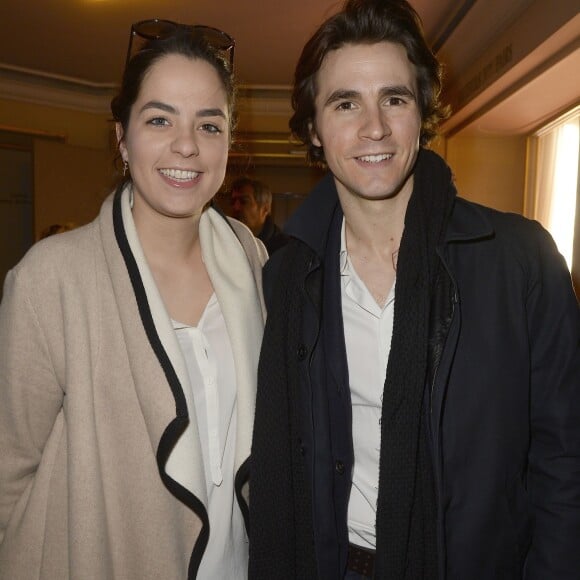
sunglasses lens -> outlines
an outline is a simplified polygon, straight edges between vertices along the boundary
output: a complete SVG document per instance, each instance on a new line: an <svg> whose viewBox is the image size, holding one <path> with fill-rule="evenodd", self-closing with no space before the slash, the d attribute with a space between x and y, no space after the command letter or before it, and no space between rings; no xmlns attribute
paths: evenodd
<svg viewBox="0 0 580 580"><path fill-rule="evenodd" d="M155 20L150 20L142 21L133 25L133 34L137 34L142 37L150 40L167 37L174 33L178 25L172 21L153 19Z"/></svg>
<svg viewBox="0 0 580 580"><path fill-rule="evenodd" d="M132 25L131 33L127 58L127 62L148 43L147 41L167 38L173 35L180 26L180 25L172 21L155 19L138 22ZM233 66L233 54L235 43L234 39L224 32L218 29L212 27L201 25L185 26L185 27L203 36L206 40L214 49L228 53L226 58Z"/></svg>
<svg viewBox="0 0 580 580"><path fill-rule="evenodd" d="M222 31L211 27L198 25L193 28L199 31L205 38L210 45L219 50L230 50L234 45L234 40L227 34Z"/></svg>

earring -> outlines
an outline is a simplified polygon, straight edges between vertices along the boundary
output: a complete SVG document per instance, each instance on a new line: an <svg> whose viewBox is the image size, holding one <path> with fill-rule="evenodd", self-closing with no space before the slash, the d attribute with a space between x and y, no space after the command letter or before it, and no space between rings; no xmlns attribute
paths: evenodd
<svg viewBox="0 0 580 580"><path fill-rule="evenodd" d="M123 160L123 175L125 178L128 168L128 164L127 160Z"/></svg>

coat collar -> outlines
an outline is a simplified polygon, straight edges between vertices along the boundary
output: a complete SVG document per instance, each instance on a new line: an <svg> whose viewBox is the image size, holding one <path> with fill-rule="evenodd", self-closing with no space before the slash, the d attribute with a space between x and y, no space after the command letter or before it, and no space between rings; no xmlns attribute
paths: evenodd
<svg viewBox="0 0 580 580"><path fill-rule="evenodd" d="M334 180L333 174L329 171L312 191L300 207L288 220L284 232L301 240L313 249L322 260L330 226L335 211L342 212ZM456 198L445 238L445 243L482 239L493 236L493 227L483 207L460 198ZM423 155L436 156L437 154L429 150L422 150Z"/></svg>
<svg viewBox="0 0 580 580"><path fill-rule="evenodd" d="M128 356L134 379L134 386L141 408L152 446L156 453L162 478L172 493L197 511L196 503L208 504L202 456L188 373L173 327L144 256L134 224L129 200L130 188L120 189L103 204L99 218L102 241L121 320ZM242 245L227 221L213 209L207 209L200 222L200 237L203 257L226 323L234 357L238 393L235 471L239 469L249 456L254 408L256 373L264 319L258 287Z"/></svg>
<svg viewBox="0 0 580 580"><path fill-rule="evenodd" d="M329 231L335 211L342 211L339 201L333 174L329 171L316 186L294 214L288 220L284 230L286 234L299 239L305 243L317 253L320 259L323 258Z"/></svg>
<svg viewBox="0 0 580 580"><path fill-rule="evenodd" d="M236 472L250 455L256 392L257 370L265 317L261 307L262 301L259 289L245 252L232 227L216 210L210 208L202 214L199 228L203 259L216 294L225 320L233 353L237 384L237 418L236 449L234 470Z"/></svg>
<svg viewBox="0 0 580 580"><path fill-rule="evenodd" d="M480 239L485 239L494 236L494 229L484 207L461 198L456 198L450 221L449 222L445 238L446 243L465 241L474 241Z"/></svg>

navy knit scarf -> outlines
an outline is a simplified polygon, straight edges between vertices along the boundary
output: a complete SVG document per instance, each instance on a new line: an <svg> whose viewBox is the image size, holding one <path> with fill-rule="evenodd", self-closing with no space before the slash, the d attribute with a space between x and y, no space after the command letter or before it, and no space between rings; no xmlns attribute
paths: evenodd
<svg viewBox="0 0 580 580"><path fill-rule="evenodd" d="M377 516L377 549L375 565L375 578L383 580L433 580L437 578L436 503L431 462L427 439L428 424L425 409L428 362L428 341L431 297L442 267L436 252L437 244L441 241L455 196L449 169L439 157L427 150L421 150L414 170L414 188L405 217L405 226L398 257L393 335L384 388L381 427L381 443Z"/></svg>

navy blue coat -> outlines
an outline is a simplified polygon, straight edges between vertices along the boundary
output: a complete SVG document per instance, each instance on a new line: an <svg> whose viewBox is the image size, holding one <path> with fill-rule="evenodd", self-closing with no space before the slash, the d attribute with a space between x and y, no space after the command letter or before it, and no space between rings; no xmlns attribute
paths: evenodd
<svg viewBox="0 0 580 580"><path fill-rule="evenodd" d="M437 250L451 279L449 300L450 323L436 336L437 366L433 381L426 385L426 409L430 422L430 440L437 490L440 579L496 579L579 580L580 574L580 315L567 268L548 233L538 224L513 214L501 213L457 198L444 242ZM328 174L289 221L286 230L294 239L271 259L265 270L266 302L277 311L267 325L261 360L252 466L250 568L251 578L267 577L269 557L277 578L336 579L344 573L348 541L346 518L353 460L347 372L337 267L330 295L322 281L329 266L324 264L325 245L336 238L342 214L332 176ZM289 386L269 381L272 349L283 345ZM281 304L280 277L290 268L290 277L301 275L295 305ZM320 339L323 315L331 318L335 330L328 352L321 351L329 342ZM280 336L280 312L292 329L294 316L299 330ZM286 457L266 452L275 444ZM278 482L266 491L260 479ZM273 400L280 402L271 421Z"/></svg>

